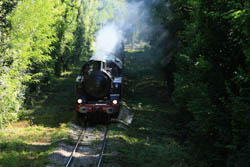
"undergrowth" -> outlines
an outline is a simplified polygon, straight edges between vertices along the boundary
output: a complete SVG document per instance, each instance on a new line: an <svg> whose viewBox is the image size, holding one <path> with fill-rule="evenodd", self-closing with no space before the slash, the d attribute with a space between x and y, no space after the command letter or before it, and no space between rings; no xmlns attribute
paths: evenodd
<svg viewBox="0 0 250 167"><path fill-rule="evenodd" d="M124 94L124 100L127 104L130 110L134 115L133 122L128 128L112 126L111 131L108 133L110 146L108 148L108 152L114 152L118 154L114 156L111 154L106 154L105 161L106 164L113 164L117 166L135 167L151 167L155 166L160 167L183 167L190 166L190 156L187 152L185 147L181 144L184 137L179 134L179 130L181 127L181 119L179 120L181 116L172 106L168 98L166 83L160 69L154 68L155 66L150 62L151 56L144 52L141 51L137 52L130 52L126 54Z"/></svg>
<svg viewBox="0 0 250 167"><path fill-rule="evenodd" d="M77 69L72 72L74 73L68 72L63 73L62 77L55 79L51 85L50 89L38 98L27 107L27 109L19 113L20 120L4 128L0 129L0 167L42 167L52 163L48 158L50 154L57 146L60 141L71 139L68 132L74 113L74 86L75 76L79 69Z"/></svg>

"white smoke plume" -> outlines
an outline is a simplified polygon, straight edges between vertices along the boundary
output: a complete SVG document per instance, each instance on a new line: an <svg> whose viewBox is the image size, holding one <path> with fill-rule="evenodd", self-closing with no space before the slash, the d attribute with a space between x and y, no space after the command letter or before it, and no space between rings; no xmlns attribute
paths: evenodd
<svg viewBox="0 0 250 167"><path fill-rule="evenodd" d="M149 41L156 33L159 38L155 43L161 43L162 39L169 35L167 31L163 30L162 26L158 24L154 24L152 21L152 12L150 8L153 5L157 4L159 0L145 1L135 1L131 0L130 3L126 2L126 6L121 9L117 10L115 14L116 17L111 21L110 21L99 30L96 35L96 40L94 46L95 46L94 53L91 59L100 60L105 60L114 58L114 53L122 42L135 42L134 38L141 40L145 40Z"/></svg>
<svg viewBox="0 0 250 167"><path fill-rule="evenodd" d="M144 19L140 16L140 10L138 9L143 9L143 3L141 2L133 2L131 3L126 3L126 6L124 6L116 11L115 14L116 17L111 21L110 21L106 24L97 32L96 36L96 40L94 44L94 53L91 59L98 60L104 60L113 59L115 55L114 54L121 46L122 42L126 41L127 35L128 34L134 33L136 23L141 25L141 26L146 24L141 22L146 19Z"/></svg>
<svg viewBox="0 0 250 167"><path fill-rule="evenodd" d="M112 59L117 46L122 40L122 33L114 23L110 23L101 28L101 29L97 34L97 36L95 44L95 48L94 53L92 59L99 60L103 60Z"/></svg>

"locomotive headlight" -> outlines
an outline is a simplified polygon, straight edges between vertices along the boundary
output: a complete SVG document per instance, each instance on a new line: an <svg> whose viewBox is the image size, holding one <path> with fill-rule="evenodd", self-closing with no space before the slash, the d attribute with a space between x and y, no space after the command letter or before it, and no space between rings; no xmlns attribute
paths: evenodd
<svg viewBox="0 0 250 167"><path fill-rule="evenodd" d="M112 103L116 105L118 102L117 100L113 100Z"/></svg>
<svg viewBox="0 0 250 167"><path fill-rule="evenodd" d="M83 102L82 99L78 99L77 102L80 104Z"/></svg>

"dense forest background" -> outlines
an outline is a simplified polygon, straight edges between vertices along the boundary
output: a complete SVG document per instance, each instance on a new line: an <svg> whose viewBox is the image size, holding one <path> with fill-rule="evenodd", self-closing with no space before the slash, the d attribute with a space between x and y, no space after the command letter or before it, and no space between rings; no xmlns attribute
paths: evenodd
<svg viewBox="0 0 250 167"><path fill-rule="evenodd" d="M178 110L182 112L186 120L184 127L187 132L187 136L186 144L191 147L194 157L197 161L198 166L249 166L250 140L249 132L250 126L250 99L249 95L250 85L250 61L250 28L250 1L220 1L216 0L208 1L186 1L178 0L172 2L175 30L178 41L177 53L171 61L172 65L165 67L170 70L174 83L174 87L172 96L174 103L178 106Z"/></svg>
<svg viewBox="0 0 250 167"><path fill-rule="evenodd" d="M250 103L249 97L250 85L250 1L237 1L205 0L201 1L189 0L157 0L153 1L144 1L151 14L148 24L154 26L139 32L135 30L129 38L134 43L144 41L148 43L149 51L155 61L154 66L165 72L168 85L167 91L173 104L181 114L181 118L178 122L180 140L192 157L189 162L191 166L211 166L246 167L250 165L249 155L250 151ZM17 120L20 112L41 94L44 90L49 89L50 84L54 77L59 77L63 71L68 70L79 62L80 56L87 57L93 52L94 33L104 24L114 18L114 11L127 3L121 0L117 1L107 0L102 1L94 0L46 0L42 1L36 0L0 0L0 7L0 127ZM139 0L129 0L126 2L142 2ZM136 23L135 29L141 25Z"/></svg>

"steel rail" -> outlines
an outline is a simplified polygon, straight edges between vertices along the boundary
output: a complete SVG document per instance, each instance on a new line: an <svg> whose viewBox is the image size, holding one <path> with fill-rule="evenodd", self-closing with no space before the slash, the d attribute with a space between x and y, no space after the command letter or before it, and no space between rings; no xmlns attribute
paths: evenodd
<svg viewBox="0 0 250 167"><path fill-rule="evenodd" d="M101 167L103 155L105 148L107 140L108 126L107 124L104 136L103 145L102 143L101 153L100 151L98 162L97 167Z"/></svg>
<svg viewBox="0 0 250 167"><path fill-rule="evenodd" d="M87 129L87 125L85 125L85 127L82 131L81 135L80 135L76 144L74 148L71 153L70 157L68 158L67 163L65 167L69 167L69 166L72 161L74 153L75 155L76 149L77 149L79 144L83 138L85 134Z"/></svg>

